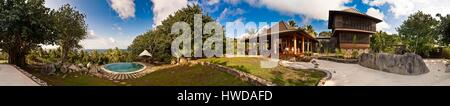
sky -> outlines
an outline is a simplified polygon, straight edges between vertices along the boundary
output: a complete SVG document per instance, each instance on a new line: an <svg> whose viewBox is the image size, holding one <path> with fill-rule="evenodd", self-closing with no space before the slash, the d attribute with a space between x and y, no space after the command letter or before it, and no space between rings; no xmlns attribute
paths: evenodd
<svg viewBox="0 0 450 106"><path fill-rule="evenodd" d="M299 26L312 25L318 33L322 31L331 31L327 28L328 22L328 14L329 10L341 10L349 8L355 8L360 12L383 20L382 23L377 24L377 30L385 31L391 34L397 33L396 28L411 14L420 10L433 16L437 14L450 14L450 0L46 0L45 6L55 10L64 4L69 4L87 16L86 21L88 25L88 38L80 42L84 49L105 49L117 47L121 49L126 49L131 43L135 37L148 31L161 24L160 22L176 11L189 5L197 4L201 6L204 12L215 19L219 23L225 26L228 23L241 23L245 24L249 22L267 22L267 23L292 20L296 21ZM226 33L226 36L242 36L246 33ZM43 48L53 48L57 46L47 45Z"/></svg>

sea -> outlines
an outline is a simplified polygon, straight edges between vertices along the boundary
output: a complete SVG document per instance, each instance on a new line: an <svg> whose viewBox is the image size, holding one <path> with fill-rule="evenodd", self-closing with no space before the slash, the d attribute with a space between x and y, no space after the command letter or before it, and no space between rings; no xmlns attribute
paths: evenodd
<svg viewBox="0 0 450 106"><path fill-rule="evenodd" d="M107 51L109 49L82 49L85 51L89 52L96 51L102 53ZM127 49L118 49L122 51L127 51Z"/></svg>

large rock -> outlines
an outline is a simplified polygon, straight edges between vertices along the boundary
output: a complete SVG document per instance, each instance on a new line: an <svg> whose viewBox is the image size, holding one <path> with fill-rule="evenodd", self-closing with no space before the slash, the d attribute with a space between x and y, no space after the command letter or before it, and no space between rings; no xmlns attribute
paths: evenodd
<svg viewBox="0 0 450 106"><path fill-rule="evenodd" d="M417 75L426 73L430 72L428 68L421 57L420 56L415 54L407 53L403 55L387 54L382 53L378 54L367 54L365 53L360 56L359 60L359 64L362 66L370 68L387 72L405 75Z"/></svg>
<svg viewBox="0 0 450 106"><path fill-rule="evenodd" d="M446 72L450 72L450 63L447 63L446 65L447 69L446 67Z"/></svg>
<svg viewBox="0 0 450 106"><path fill-rule="evenodd" d="M182 64L187 64L188 62L189 61L185 58L180 58L179 63Z"/></svg>
<svg viewBox="0 0 450 106"><path fill-rule="evenodd" d="M44 74L50 75L55 74L57 70L56 69L56 65L54 64L48 64L50 65L45 65L43 69L42 71L41 69L41 73Z"/></svg>
<svg viewBox="0 0 450 106"><path fill-rule="evenodd" d="M73 72L77 72L81 71L81 68L76 65L73 64L69 66L68 69L69 69Z"/></svg>

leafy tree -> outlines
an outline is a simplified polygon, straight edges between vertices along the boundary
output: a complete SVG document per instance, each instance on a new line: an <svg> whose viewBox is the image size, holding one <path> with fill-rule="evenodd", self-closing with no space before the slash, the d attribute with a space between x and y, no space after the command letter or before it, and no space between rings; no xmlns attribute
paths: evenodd
<svg viewBox="0 0 450 106"><path fill-rule="evenodd" d="M295 21L293 20L289 20L288 23L289 26L294 27L298 27Z"/></svg>
<svg viewBox="0 0 450 106"><path fill-rule="evenodd" d="M437 41L437 35L435 30L433 29L438 25L438 21L434 19L431 15L419 11L409 16L407 20L403 22L401 26L397 29L402 40L405 45L407 45L407 49L423 56L428 56L434 45L438 43L434 42Z"/></svg>
<svg viewBox="0 0 450 106"><path fill-rule="evenodd" d="M437 30L440 36L439 37L440 42L441 44L446 46L450 46L450 15L447 15L444 17L439 14L436 16L440 17L440 22L437 28Z"/></svg>
<svg viewBox="0 0 450 106"><path fill-rule="evenodd" d="M385 32L381 31L377 32L371 37L371 42L370 46L373 52L380 53L380 52L384 52L393 53L395 49L395 45L397 45L401 43L401 41L398 35L390 35Z"/></svg>
<svg viewBox="0 0 450 106"><path fill-rule="evenodd" d="M171 34L171 28L174 23L179 22L186 22L191 26L191 30L195 29L194 28L194 14L203 14L202 19L203 25L209 22L215 21L209 16L202 13L202 9L197 5L193 6L188 6L178 11L173 15L171 15L166 19L162 21L162 25L157 26L154 30L149 31L135 38L132 44L128 48L129 51L131 51L133 57L137 57L142 51L147 50L152 54L154 54L152 58L156 60L165 62L169 62L172 57L171 52L171 44L174 39L181 34ZM211 35L204 34L203 39L210 37ZM192 31L192 37L194 32Z"/></svg>
<svg viewBox="0 0 450 106"><path fill-rule="evenodd" d="M54 33L55 30L51 15L49 14L51 9L44 7L44 0L0 0L0 39L0 48L9 54L8 63L13 64L23 68L26 64L26 56L30 51L32 49L38 47L38 44L53 44L57 36Z"/></svg>
<svg viewBox="0 0 450 106"><path fill-rule="evenodd" d="M318 36L325 37L331 37L332 35L331 31L323 31L321 32L320 32Z"/></svg>
<svg viewBox="0 0 450 106"><path fill-rule="evenodd" d="M318 35L316 31L315 33L315 30L312 25L307 25L302 28L311 35L313 36L317 36Z"/></svg>
<svg viewBox="0 0 450 106"><path fill-rule="evenodd" d="M55 24L57 28L57 34L58 36L57 43L61 48L62 53L61 56L62 56L61 61L64 64L67 60L67 53L76 48L81 48L81 45L79 45L79 42L87 36L87 26L84 19L85 19L85 15L76 10L68 4L66 4L58 9L58 10L52 13L54 17Z"/></svg>

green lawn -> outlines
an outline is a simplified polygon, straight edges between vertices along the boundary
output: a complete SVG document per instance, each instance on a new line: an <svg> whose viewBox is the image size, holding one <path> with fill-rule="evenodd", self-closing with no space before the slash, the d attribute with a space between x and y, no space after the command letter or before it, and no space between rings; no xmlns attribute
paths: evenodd
<svg viewBox="0 0 450 106"><path fill-rule="evenodd" d="M239 79L227 73L215 70L209 67L198 65L189 66L179 66L162 70L158 70L143 77L138 79L128 80L117 82L107 80L95 77L84 75L80 73L75 73L69 74L63 79L61 75L57 76L52 76L42 75L36 72L32 72L33 74L52 85L59 86L251 86L250 84Z"/></svg>
<svg viewBox="0 0 450 106"><path fill-rule="evenodd" d="M216 64L224 65L230 67L258 76L262 78L273 82L279 85L290 86L314 86L318 84L319 80L325 76L326 74L320 71L312 70L295 70L289 69L285 67L280 66L273 68L261 68L260 65L261 58L245 57L238 57L234 58L215 58L201 59L197 61L203 61L210 62Z"/></svg>

